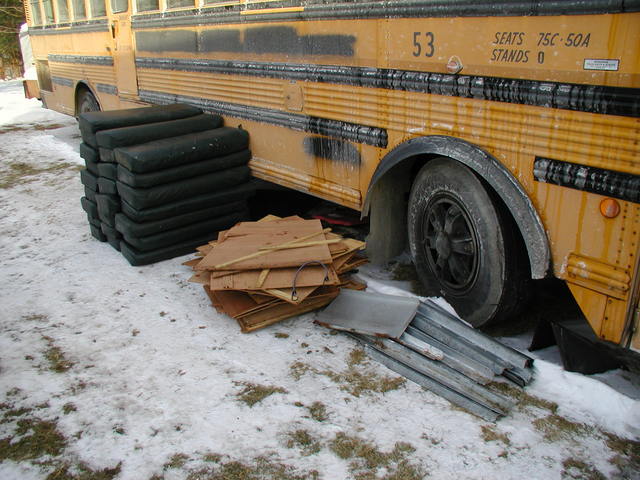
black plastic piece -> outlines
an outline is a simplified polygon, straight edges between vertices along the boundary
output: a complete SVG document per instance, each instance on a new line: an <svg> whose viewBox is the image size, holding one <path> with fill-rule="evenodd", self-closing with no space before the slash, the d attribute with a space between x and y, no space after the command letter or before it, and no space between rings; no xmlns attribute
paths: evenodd
<svg viewBox="0 0 640 480"><path fill-rule="evenodd" d="M98 215L101 221L114 228L115 228L115 216L121 209L120 199L117 195L101 194L96 194L96 201L98 208Z"/></svg>
<svg viewBox="0 0 640 480"><path fill-rule="evenodd" d="M238 166L247 164L251 157L251 153L248 149L242 151L219 157L155 171L147 173L135 173L118 164L117 175L119 181L133 187L138 187L145 188L177 181L217 171L224 170Z"/></svg>
<svg viewBox="0 0 640 480"><path fill-rule="evenodd" d="M137 266L150 264L188 254L194 252L197 247L205 244L217 238L218 232L211 232L197 239L192 239L167 247L145 252L140 251L123 241L121 243L121 253L132 266Z"/></svg>
<svg viewBox="0 0 640 480"><path fill-rule="evenodd" d="M222 127L217 129L183 135L178 138L168 138L141 145L116 149L115 156L118 163L130 171L137 173L147 173L222 156L247 149L249 144L249 136L246 131L229 127Z"/></svg>
<svg viewBox="0 0 640 480"><path fill-rule="evenodd" d="M82 142L79 149L80 155L85 161L89 161L95 163L99 162L99 154L98 150L83 142Z"/></svg>
<svg viewBox="0 0 640 480"><path fill-rule="evenodd" d="M246 211L247 205L245 200L233 202L219 205L214 205L210 207L186 213L153 221L140 223L132 221L129 217L122 213L116 214L116 229L125 235L132 237L143 237L160 233L173 229L203 221L236 212Z"/></svg>
<svg viewBox="0 0 640 480"><path fill-rule="evenodd" d="M141 108L101 112L90 112L84 113L79 116L79 127L84 141L90 146L97 147L95 133L99 131L149 123L160 122L189 117L201 114L202 110L193 106L182 104L175 104L171 105L146 107Z"/></svg>
<svg viewBox="0 0 640 480"><path fill-rule="evenodd" d="M85 159L84 161L86 169L91 173L94 175L99 175L98 164L98 162L96 162Z"/></svg>
<svg viewBox="0 0 640 480"><path fill-rule="evenodd" d="M98 210L96 202L92 201L85 197L81 197L81 204L84 211L92 218L98 218Z"/></svg>
<svg viewBox="0 0 640 480"><path fill-rule="evenodd" d="M115 181L117 178L117 164L113 163L106 163L102 162L97 165L98 175L107 179Z"/></svg>
<svg viewBox="0 0 640 480"><path fill-rule="evenodd" d="M124 201L136 209L142 209L157 206L221 189L226 189L247 182L250 177L250 171L248 166L239 166L230 169L176 182L160 185L153 187L141 189L134 188L117 181L118 192Z"/></svg>
<svg viewBox="0 0 640 480"><path fill-rule="evenodd" d="M101 242L106 242L107 238L102 231L100 227L93 224L90 224L90 229L92 236Z"/></svg>
<svg viewBox="0 0 640 480"><path fill-rule="evenodd" d="M560 351L565 370L587 374L599 373L617 368L622 364L608 352L602 341L597 338L585 320L572 320L555 323L551 323Z"/></svg>
<svg viewBox="0 0 640 480"><path fill-rule="evenodd" d="M218 115L204 114L196 116L163 122L151 123L108 130L104 130L97 133L96 137L99 147L110 149L126 146L142 144L156 140L179 136L195 132L215 129L221 127L223 122L222 117Z"/></svg>
<svg viewBox="0 0 640 480"><path fill-rule="evenodd" d="M131 220L137 223L158 221L199 210L211 207L215 205L222 205L242 200L246 200L255 194L255 188L252 183L245 183L230 188L187 198L168 203L155 207L140 209L134 207L129 204L123 198L121 204L123 213Z"/></svg>
<svg viewBox="0 0 640 480"><path fill-rule="evenodd" d="M96 199L95 200L95 196L97 192L91 189L86 186L84 186L85 197L89 200L95 203Z"/></svg>
<svg viewBox="0 0 640 480"><path fill-rule="evenodd" d="M156 234L144 237L135 237L124 234L124 238L126 242L137 250L143 252L151 251L188 241L193 238L197 238L209 234L209 232L216 232L230 228L238 222L248 218L248 209L188 225Z"/></svg>
<svg viewBox="0 0 640 480"><path fill-rule="evenodd" d="M116 182L107 178L103 177L98 177L98 184L99 192L105 194L117 195L118 193Z"/></svg>
<svg viewBox="0 0 640 480"><path fill-rule="evenodd" d="M98 192L98 177L92 173L87 169L80 170L81 183L92 190Z"/></svg>

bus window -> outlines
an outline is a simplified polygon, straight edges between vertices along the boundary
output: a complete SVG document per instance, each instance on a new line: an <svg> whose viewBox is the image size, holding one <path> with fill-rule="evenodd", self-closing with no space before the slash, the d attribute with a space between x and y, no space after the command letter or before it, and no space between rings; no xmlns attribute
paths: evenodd
<svg viewBox="0 0 640 480"><path fill-rule="evenodd" d="M39 2L38 0L31 0L30 3L31 8L32 21L33 25L38 25L42 24L42 17Z"/></svg>
<svg viewBox="0 0 640 480"><path fill-rule="evenodd" d="M155 10L159 10L159 0L136 0L136 7L138 12L151 11Z"/></svg>
<svg viewBox="0 0 640 480"><path fill-rule="evenodd" d="M72 0L74 19L75 20L82 20L86 19L86 7L84 1L85 0Z"/></svg>
<svg viewBox="0 0 640 480"><path fill-rule="evenodd" d="M113 0L111 1L112 13L119 13L126 12L128 9L128 0Z"/></svg>
<svg viewBox="0 0 640 480"><path fill-rule="evenodd" d="M47 24L51 24L55 22L54 17L53 9L52 0L43 0L42 2L43 4L45 16L45 21Z"/></svg>
<svg viewBox="0 0 640 480"><path fill-rule="evenodd" d="M185 7L193 7L194 5L194 0L166 0L166 4L168 9L178 8Z"/></svg>
<svg viewBox="0 0 640 480"><path fill-rule="evenodd" d="M69 21L69 16L68 5L67 0L57 0L56 4L57 6L57 18L58 22L65 22Z"/></svg>
<svg viewBox="0 0 640 480"><path fill-rule="evenodd" d="M91 14L93 18L106 16L106 7L105 0L90 0Z"/></svg>
<svg viewBox="0 0 640 480"><path fill-rule="evenodd" d="M211 6L215 6L219 4L219 6L231 6L236 4L240 4L239 0L234 1L230 1L210 0L204 0L204 4L207 5Z"/></svg>

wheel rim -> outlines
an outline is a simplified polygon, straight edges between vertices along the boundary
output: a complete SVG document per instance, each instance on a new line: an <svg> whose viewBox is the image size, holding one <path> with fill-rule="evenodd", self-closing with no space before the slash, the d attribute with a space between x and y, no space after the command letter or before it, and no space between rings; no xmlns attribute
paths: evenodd
<svg viewBox="0 0 640 480"><path fill-rule="evenodd" d="M422 221L422 227L423 249L431 270L442 284L457 293L463 293L471 287L475 282L478 270L478 247L477 234L472 221L463 205L455 198L448 194L438 194L432 198L425 211Z"/></svg>

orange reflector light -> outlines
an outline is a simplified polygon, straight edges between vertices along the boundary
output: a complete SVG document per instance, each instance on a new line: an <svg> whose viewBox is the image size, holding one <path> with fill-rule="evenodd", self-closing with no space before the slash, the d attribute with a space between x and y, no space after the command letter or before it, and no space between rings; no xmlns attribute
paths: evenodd
<svg viewBox="0 0 640 480"><path fill-rule="evenodd" d="M607 198L602 200L600 204L600 211L603 216L607 218L613 218L617 217L620 212L621 208L618 202L615 199Z"/></svg>

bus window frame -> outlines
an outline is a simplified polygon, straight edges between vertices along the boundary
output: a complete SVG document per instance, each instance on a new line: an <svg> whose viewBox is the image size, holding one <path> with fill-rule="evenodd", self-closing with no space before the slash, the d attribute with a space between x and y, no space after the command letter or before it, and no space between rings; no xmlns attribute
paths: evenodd
<svg viewBox="0 0 640 480"><path fill-rule="evenodd" d="M175 11L195 9L200 8L201 4L201 0L192 0L192 5L187 6L171 7L168 6L168 0L161 0L161 10L164 11Z"/></svg>
<svg viewBox="0 0 640 480"><path fill-rule="evenodd" d="M70 4L69 0L54 0L53 2L55 19L57 24L67 24L72 21L72 12L70 8ZM66 4L67 8L67 17L65 21L60 18L59 6L60 2Z"/></svg>
<svg viewBox="0 0 640 480"><path fill-rule="evenodd" d="M43 7L41 1L42 0L30 0L29 3L29 8L31 11L32 26L40 26L45 25L44 20ZM34 13L34 7L33 9L34 4L37 5L38 9L39 22L36 23L36 19Z"/></svg>
<svg viewBox="0 0 640 480"><path fill-rule="evenodd" d="M116 9L115 6L118 0L110 0L110 10L112 14L121 14L125 13L129 11L131 7L131 2L128 0L124 0L125 8L123 9Z"/></svg>
<svg viewBox="0 0 640 480"><path fill-rule="evenodd" d="M56 18L56 13L54 9L54 0L39 0L39 4L41 5L41 10L43 14L43 19L42 25L54 25L57 23ZM44 3L45 1L49 1L51 12L51 21L49 21Z"/></svg>
<svg viewBox="0 0 640 480"><path fill-rule="evenodd" d="M96 0L85 0L85 9L88 3L89 9L89 14L86 16L90 19L102 19L107 17L108 15L108 9L106 0L102 0L104 4L104 15L96 16L94 16L93 11L93 2Z"/></svg>
<svg viewBox="0 0 640 480"><path fill-rule="evenodd" d="M84 18L76 18L75 0L70 1L72 9L73 22L87 21L90 18L88 14L87 4L87 0L78 0L78 4L79 3L81 2L84 6Z"/></svg>
<svg viewBox="0 0 640 480"><path fill-rule="evenodd" d="M131 3L133 4L132 8L134 14L147 14L151 13L162 12L163 11L164 1L162 0L157 0L158 2L158 7L157 9L149 10L139 10L138 8L138 4L139 0L135 0Z"/></svg>

